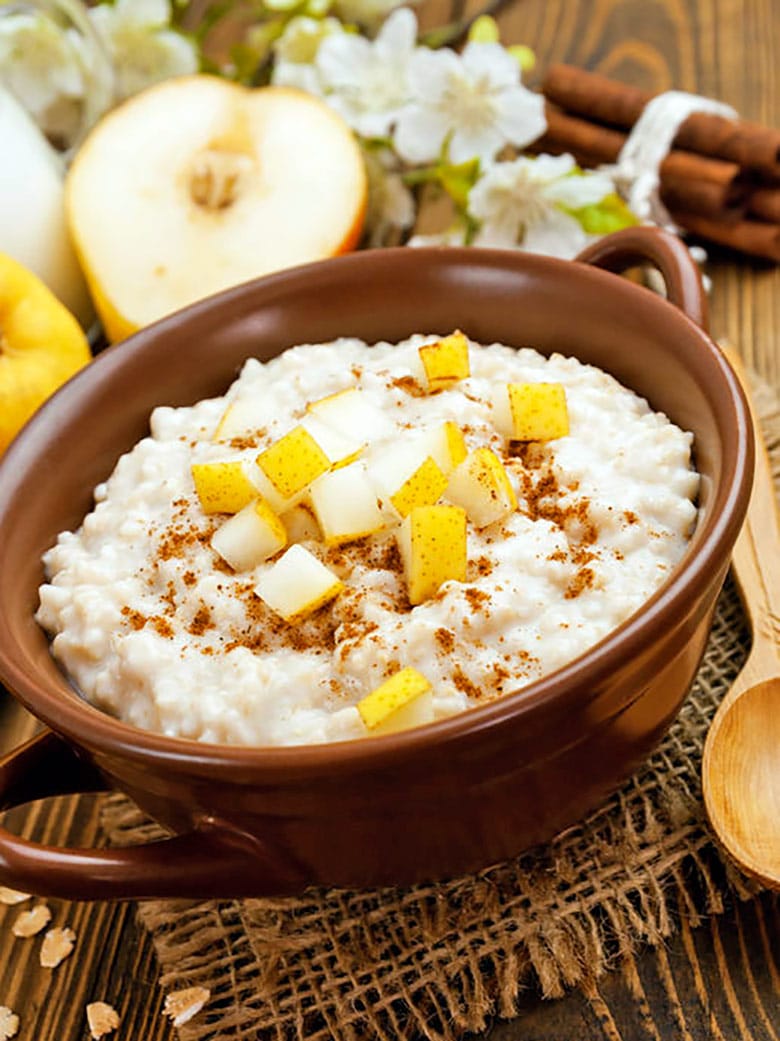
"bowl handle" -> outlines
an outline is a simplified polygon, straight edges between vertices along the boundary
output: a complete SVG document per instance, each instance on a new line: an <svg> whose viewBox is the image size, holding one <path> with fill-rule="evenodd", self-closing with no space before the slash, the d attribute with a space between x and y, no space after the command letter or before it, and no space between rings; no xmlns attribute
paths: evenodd
<svg viewBox="0 0 780 1041"><path fill-rule="evenodd" d="M707 302L700 272L687 247L678 237L656 228L635 225L606 236L589 246L577 256L575 260L618 273L640 264L649 263L658 269L664 280L668 299L703 329L707 330Z"/></svg>
<svg viewBox="0 0 780 1041"><path fill-rule="evenodd" d="M204 899L255 894L273 895L300 891L306 882L296 865L277 863L259 841L211 818L203 818L191 832L138 846L101 850L57 848L23 839L0 827L0 883L25 892L74 900L156 898ZM110 786L96 768L82 759L55 733L46 730L0 760L0 811L49 796L108 790Z"/></svg>

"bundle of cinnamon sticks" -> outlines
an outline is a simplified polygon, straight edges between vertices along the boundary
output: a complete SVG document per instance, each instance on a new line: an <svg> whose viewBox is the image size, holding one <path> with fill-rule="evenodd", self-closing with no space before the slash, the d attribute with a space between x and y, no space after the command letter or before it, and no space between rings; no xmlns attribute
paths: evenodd
<svg viewBox="0 0 780 1041"><path fill-rule="evenodd" d="M677 224L698 236L749 254L780 262L780 131L742 120L732 120L709 114L695 113L680 126L671 151L660 168L661 198ZM631 129L652 95L639 89L572 66L559 64L551 66L542 84L548 124L546 134L534 144L537 150L557 154L570 152L583 167L615 162Z"/></svg>

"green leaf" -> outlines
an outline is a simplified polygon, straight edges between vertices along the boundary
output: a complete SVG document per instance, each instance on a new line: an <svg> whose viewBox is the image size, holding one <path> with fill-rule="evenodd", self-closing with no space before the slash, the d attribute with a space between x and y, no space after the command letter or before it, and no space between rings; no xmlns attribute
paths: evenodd
<svg viewBox="0 0 780 1041"><path fill-rule="evenodd" d="M604 235L639 223L637 218L617 193L611 193L603 198L600 202L576 209L562 208L581 224L586 233L593 235Z"/></svg>
<svg viewBox="0 0 780 1041"><path fill-rule="evenodd" d="M457 165L444 164L439 169L439 178L441 185L457 206L464 211L467 207L468 195L478 178L480 169L480 160L476 158Z"/></svg>

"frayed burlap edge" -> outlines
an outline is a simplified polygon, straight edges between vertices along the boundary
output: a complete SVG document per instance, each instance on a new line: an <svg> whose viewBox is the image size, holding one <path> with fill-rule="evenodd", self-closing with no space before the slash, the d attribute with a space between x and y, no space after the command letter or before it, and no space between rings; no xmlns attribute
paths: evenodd
<svg viewBox="0 0 780 1041"><path fill-rule="evenodd" d="M167 990L200 985L213 994L206 1010L179 1031L183 1041L247 1041L301 1039L309 1041L414 1038L448 1041L485 1028L493 1016L512 1017L524 990L532 986L549 998L592 981L640 944L657 944L672 933L679 907L693 926L705 915L721 912L728 891L745 898L757 889L733 870L716 848L703 815L699 777L702 744L714 711L745 659L749 636L734 586L728 582L719 600L712 636L695 685L667 737L648 763L600 809L546 846L472 876L413 888L359 891L313 890L294 898L216 902L152 901L139 905L139 918L152 937L162 970L160 984ZM162 833L118 794L106 800L103 822L114 843L146 842ZM756 400L776 476L780 466L780 413L776 396L765 384L756 385Z"/></svg>

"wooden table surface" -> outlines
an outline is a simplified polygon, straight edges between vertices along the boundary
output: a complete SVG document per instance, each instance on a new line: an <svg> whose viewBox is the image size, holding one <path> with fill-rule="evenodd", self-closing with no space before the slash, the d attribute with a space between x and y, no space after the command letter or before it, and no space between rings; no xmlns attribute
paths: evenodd
<svg viewBox="0 0 780 1041"><path fill-rule="evenodd" d="M530 992L517 1019L496 1023L488 1033L489 1041L736 1041L780 1041L780 901L767 893L691 929L681 912L677 933L663 949L642 949L588 993L578 992L558 1001L544 1002ZM554 60L566 60L655 90L673 87L714 95L733 105L747 118L780 126L780 5L777 0L509 0L499 17L503 43L527 43L537 52L539 70ZM39 968L36 945L11 937L10 928L0 927L0 1002L18 1011L22 1021L19 1037L28 1041L74 1041L88 1036L84 1012L85 1003L101 999L115 1005L122 1019L117 1041L164 1041L175 1036L164 1016L153 950L135 923L133 905L99 903L75 905L53 900L54 924L69 924L79 935L77 953L54 972ZM780 389L780 269L711 250L709 271L712 277L711 326L714 336L728 338L758 372ZM55 843L89 846L100 839L94 798L52 800L6 814L9 827ZM0 750L7 750L32 733L33 722L10 699L0 696ZM429 0L423 12L426 24L446 16L445 0ZM0 926L9 924L15 911L0 911Z"/></svg>

